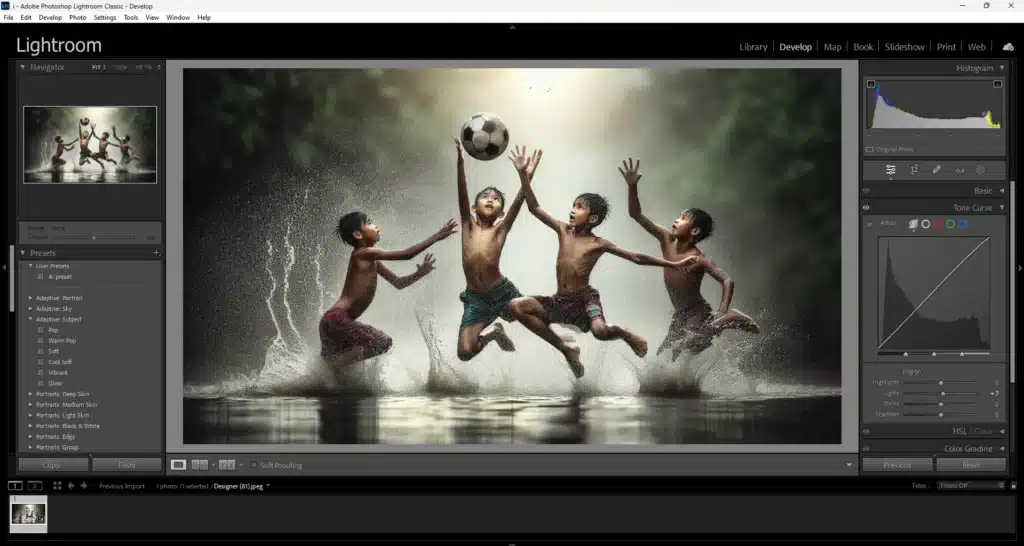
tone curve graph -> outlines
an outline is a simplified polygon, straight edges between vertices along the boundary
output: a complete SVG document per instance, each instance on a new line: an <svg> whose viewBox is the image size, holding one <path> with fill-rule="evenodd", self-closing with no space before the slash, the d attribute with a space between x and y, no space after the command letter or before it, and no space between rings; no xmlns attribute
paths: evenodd
<svg viewBox="0 0 1024 546"><path fill-rule="evenodd" d="M991 345L990 239L986 237L881 237L879 241L879 285L878 348L880 352L936 353L988 353Z"/></svg>

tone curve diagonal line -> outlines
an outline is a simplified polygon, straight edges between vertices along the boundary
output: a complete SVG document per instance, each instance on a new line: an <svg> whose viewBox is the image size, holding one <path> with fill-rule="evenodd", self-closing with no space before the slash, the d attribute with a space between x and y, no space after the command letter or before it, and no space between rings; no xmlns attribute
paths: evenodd
<svg viewBox="0 0 1024 546"><path fill-rule="evenodd" d="M881 349L923 306L967 261L983 246L990 241L990 237L987 237L978 245L955 266L938 284L890 334L879 344L878 348Z"/></svg>

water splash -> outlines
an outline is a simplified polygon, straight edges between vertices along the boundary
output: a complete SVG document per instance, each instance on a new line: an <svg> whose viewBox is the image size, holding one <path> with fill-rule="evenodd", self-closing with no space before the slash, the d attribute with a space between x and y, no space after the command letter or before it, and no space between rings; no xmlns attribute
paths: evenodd
<svg viewBox="0 0 1024 546"><path fill-rule="evenodd" d="M693 354L684 350L673 362L671 349L659 355L649 356L639 375L639 394L661 396L701 396L724 400L754 400L774 398L797 398L841 395L842 389L838 387L799 384L795 382L786 382L778 370L769 369L769 364L782 361L790 361L794 355L778 352L790 346L797 333L776 325L762 315L757 321L762 325L761 335L750 335L740 332L727 332L718 338L712 347L701 353Z"/></svg>
<svg viewBox="0 0 1024 546"><path fill-rule="evenodd" d="M309 362L309 349L298 335L299 344L295 346L289 343L275 307L275 297L280 285L283 304L286 310L286 320L290 328L297 333L288 299L288 289L291 269L295 261L294 248L285 236L286 260L283 274L279 280L273 269L275 248L270 238L266 239L267 255L264 267L271 284L265 299L270 319L274 328L274 335L266 352L263 366L253 384L244 386L244 391L263 391L271 386L291 383L291 387L309 387L308 381L303 381L304 374L295 373L304 369L308 370L309 365L297 366ZM285 233L290 233L290 223Z"/></svg>
<svg viewBox="0 0 1024 546"><path fill-rule="evenodd" d="M325 251L322 243L318 242L316 246L316 252L313 261L315 276L314 280L319 298L319 304L317 311L320 313L327 311L327 293L322 274L322 269Z"/></svg>
<svg viewBox="0 0 1024 546"><path fill-rule="evenodd" d="M277 315L274 309L274 299L277 289L277 280L272 268L274 253L274 247L272 242L268 239L266 242L267 250L267 258L265 262L265 270L269 276L270 286L267 295L265 299L269 315L274 328L274 334L267 352L266 358L270 358L274 355L287 352L287 347ZM268 368L265 362L264 371Z"/></svg>
<svg viewBox="0 0 1024 546"><path fill-rule="evenodd" d="M310 352L303 336L296 325L290 299L292 273L297 260L295 245L291 243L292 225L290 220L286 227L283 243L286 252L286 256L283 274L281 279L282 291L282 300L286 315L285 317L291 334L295 337L295 341L298 345L295 349L299 352L304 354Z"/></svg>
<svg viewBox="0 0 1024 546"><path fill-rule="evenodd" d="M415 315L422 336L428 351L429 368L425 387L428 392L440 394L471 394L480 391L480 382L466 374L459 371L450 364L451 360L446 357L447 351L436 332L436 321L434 315L422 309L417 311Z"/></svg>

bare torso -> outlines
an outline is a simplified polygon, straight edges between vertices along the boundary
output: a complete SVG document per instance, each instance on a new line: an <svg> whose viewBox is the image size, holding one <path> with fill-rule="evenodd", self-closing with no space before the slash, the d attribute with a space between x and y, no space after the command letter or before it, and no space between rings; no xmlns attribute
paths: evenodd
<svg viewBox="0 0 1024 546"><path fill-rule="evenodd" d="M65 150L65 145L63 142L59 143L58 142L56 149L54 157L61 157L63 153Z"/></svg>
<svg viewBox="0 0 1024 546"><path fill-rule="evenodd" d="M106 153L106 149L109 143L109 140L103 138L99 138L101 139L98 139L99 144L98 145L98 153L102 154Z"/></svg>
<svg viewBox="0 0 1024 546"><path fill-rule="evenodd" d="M80 149L83 151L89 151L89 142L92 137L88 135L84 135L79 138Z"/></svg>
<svg viewBox="0 0 1024 546"><path fill-rule="evenodd" d="M491 226L482 225L473 220L465 224L462 233L462 263L467 285L467 290L474 292L485 292L499 283L502 278L499 265L502 251L506 240L507 231L499 224Z"/></svg>
<svg viewBox="0 0 1024 546"><path fill-rule="evenodd" d="M704 269L700 264L689 266L682 270L675 268L664 268L664 282L674 309L684 309L704 301L701 291L702 283L704 276ZM663 259L670 261L678 261L691 256L702 257L703 253L695 247L679 250L671 241L662 245Z"/></svg>
<svg viewBox="0 0 1024 546"><path fill-rule="evenodd" d="M378 277L378 271L376 261L358 257L355 250L350 258L342 294L334 308L343 310L349 318L356 319L369 307L375 296Z"/></svg>
<svg viewBox="0 0 1024 546"><path fill-rule="evenodd" d="M558 230L559 240L559 250L556 263L556 275L559 293L570 293L579 291L589 286L591 273L601 255L604 244L602 239L592 235L575 235L567 226L561 225Z"/></svg>

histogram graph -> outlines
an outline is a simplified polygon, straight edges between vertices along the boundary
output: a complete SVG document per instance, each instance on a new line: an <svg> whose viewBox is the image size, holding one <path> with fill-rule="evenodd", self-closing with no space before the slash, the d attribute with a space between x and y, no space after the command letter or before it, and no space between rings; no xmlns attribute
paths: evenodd
<svg viewBox="0 0 1024 546"><path fill-rule="evenodd" d="M878 353L935 354L954 354L967 355L988 354L991 347L991 245L989 237L883 237L878 239L879 290Z"/></svg>
<svg viewBox="0 0 1024 546"><path fill-rule="evenodd" d="M1001 80L966 80L936 81L914 80L869 80L865 96L865 105L867 129L954 130L972 129L997 130L1002 128L1003 100Z"/></svg>

